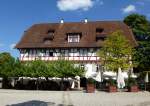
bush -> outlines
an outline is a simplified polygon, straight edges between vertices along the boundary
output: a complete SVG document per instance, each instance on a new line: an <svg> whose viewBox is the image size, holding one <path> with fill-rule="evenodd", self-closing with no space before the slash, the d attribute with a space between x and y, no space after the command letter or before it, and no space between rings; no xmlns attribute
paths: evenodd
<svg viewBox="0 0 150 106"><path fill-rule="evenodd" d="M112 79L109 80L109 85L112 86L116 86L116 81Z"/></svg>
<svg viewBox="0 0 150 106"><path fill-rule="evenodd" d="M129 78L127 84L128 88L129 87L137 85L137 82L135 78Z"/></svg>

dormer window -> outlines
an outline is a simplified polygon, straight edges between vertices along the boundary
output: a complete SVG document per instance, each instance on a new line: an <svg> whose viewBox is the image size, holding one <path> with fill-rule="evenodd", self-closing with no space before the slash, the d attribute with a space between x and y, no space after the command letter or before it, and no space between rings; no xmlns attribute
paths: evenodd
<svg viewBox="0 0 150 106"><path fill-rule="evenodd" d="M44 43L47 44L51 43L51 39L47 38L44 38Z"/></svg>
<svg viewBox="0 0 150 106"><path fill-rule="evenodd" d="M46 35L43 40L45 44L49 44L54 38L54 33L55 31L50 29L50 30L47 31Z"/></svg>
<svg viewBox="0 0 150 106"><path fill-rule="evenodd" d="M54 36L46 36L43 40L45 44L49 44L54 38Z"/></svg>
<svg viewBox="0 0 150 106"><path fill-rule="evenodd" d="M104 41L106 39L106 35L96 35L96 41L100 41L98 40Z"/></svg>
<svg viewBox="0 0 150 106"><path fill-rule="evenodd" d="M104 29L99 27L100 28L96 28L96 41L104 41L106 37L106 32L105 34Z"/></svg>
<svg viewBox="0 0 150 106"><path fill-rule="evenodd" d="M96 33L101 33L105 30L103 28L96 28Z"/></svg>
<svg viewBox="0 0 150 106"><path fill-rule="evenodd" d="M79 35L69 35L68 38L68 42L75 42L73 43L78 42L79 42Z"/></svg>
<svg viewBox="0 0 150 106"><path fill-rule="evenodd" d="M47 34L50 35L54 36L54 32L56 31L53 30L48 30Z"/></svg>
<svg viewBox="0 0 150 106"><path fill-rule="evenodd" d="M80 38L81 34L79 33L71 33L67 34L68 36L68 42L72 43L76 43L80 41Z"/></svg>

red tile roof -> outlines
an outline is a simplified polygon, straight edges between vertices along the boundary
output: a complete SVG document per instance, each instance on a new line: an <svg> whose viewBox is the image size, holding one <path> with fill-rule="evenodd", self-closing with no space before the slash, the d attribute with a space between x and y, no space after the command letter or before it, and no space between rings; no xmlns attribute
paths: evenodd
<svg viewBox="0 0 150 106"><path fill-rule="evenodd" d="M96 38L102 36L102 37L107 36L108 36L113 32L118 30L122 30L127 39L130 41L131 45L136 46L137 46L137 43L131 30L128 26L121 21L97 21L93 22L89 22L87 23L81 22L76 22L62 23L64 24L58 23L50 23L36 24L29 28L24 34L22 38L18 44L17 43L16 48L20 49L23 48L57 48L80 47L100 47L103 45L103 41L101 40L97 41ZM82 35L79 43L68 43L67 39L67 33L82 33ZM49 43L45 43L44 40L46 37L47 39L49 35L48 34L49 31L53 31L54 33L53 37L49 37L51 38ZM103 32L98 34L96 31L96 27L97 28L103 29Z"/></svg>

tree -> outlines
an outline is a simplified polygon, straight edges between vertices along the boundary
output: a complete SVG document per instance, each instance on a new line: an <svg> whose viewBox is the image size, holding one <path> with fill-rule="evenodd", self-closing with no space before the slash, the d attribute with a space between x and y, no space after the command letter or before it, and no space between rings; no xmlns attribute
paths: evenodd
<svg viewBox="0 0 150 106"><path fill-rule="evenodd" d="M63 85L64 78L73 77L74 78L76 76L83 76L84 70L80 67L76 67L73 63L73 62L67 60L61 59L57 60L59 61L55 61L51 63L51 64L53 71L52 71L56 78L57 77L58 77L62 79L61 82L61 90L64 89L64 83Z"/></svg>
<svg viewBox="0 0 150 106"><path fill-rule="evenodd" d="M61 59L57 61L56 61L50 64L54 64L52 65L52 69L53 69L56 76L61 78L68 77L83 76L84 70L83 69L79 67L75 67L73 62L66 60Z"/></svg>
<svg viewBox="0 0 150 106"><path fill-rule="evenodd" d="M135 36L137 41L138 41L139 46L136 49L136 54L134 56L135 61L137 61L138 65L138 67L137 65L138 70L142 71L146 71L150 70L150 64L149 66L150 60L150 55L149 57L150 51L150 23L146 18L145 16L137 14L132 14L130 15L126 17L125 17L124 21L132 30Z"/></svg>
<svg viewBox="0 0 150 106"><path fill-rule="evenodd" d="M125 17L124 21L132 30L135 36L138 41L143 40L149 36L150 36L150 23L149 22L144 15L134 14L132 14L130 15L126 17Z"/></svg>
<svg viewBox="0 0 150 106"><path fill-rule="evenodd" d="M25 72L25 67L23 63L18 59L15 59L14 64L14 68L11 70L10 77L22 77L24 72Z"/></svg>
<svg viewBox="0 0 150 106"><path fill-rule="evenodd" d="M143 71L150 71L150 54L149 56L150 52L150 40L149 42L147 41L143 42L141 42L139 46L136 50L136 54L134 56L134 60L138 62L138 67L137 65L138 70Z"/></svg>
<svg viewBox="0 0 150 106"><path fill-rule="evenodd" d="M59 78L69 77L82 76L83 74L83 69L82 69L79 67L74 67L74 64L72 62L65 60L59 60L50 62L46 62L41 60L37 60L35 61L23 63L25 64L22 66L23 70L23 76L30 77L61 77Z"/></svg>
<svg viewBox="0 0 150 106"><path fill-rule="evenodd" d="M0 56L0 76L3 77L3 87L5 88L9 88L10 86L8 82L9 82L8 77L11 77L12 74L14 69L15 69L15 58L13 58L9 53L3 52L5 53L1 53Z"/></svg>
<svg viewBox="0 0 150 106"><path fill-rule="evenodd" d="M45 77L48 71L48 68L45 62L40 60L36 60L31 62L30 61L27 65L26 63L26 67L28 67L28 69L26 73L27 74L29 75L30 73L30 77ZM29 73L29 71L30 71L30 72ZM45 72L46 72L46 73L45 74Z"/></svg>
<svg viewBox="0 0 150 106"><path fill-rule="evenodd" d="M5 53L1 53L0 56L0 76L3 77L10 77L12 72L13 69L14 71L15 65L15 58L13 58L9 53L3 52Z"/></svg>
<svg viewBox="0 0 150 106"><path fill-rule="evenodd" d="M20 59L16 59L13 57L8 53L1 53L0 56L0 77L3 77L3 83L5 83L7 88L9 88L8 82L8 78L11 77L36 77L37 79L37 89L38 89L39 77L47 77L45 78L52 77L59 77L63 79L64 78L79 76L83 76L84 71L83 69L79 67L75 67L73 63L69 61L61 59L56 61L51 62L41 61L43 60L38 60L27 62L22 62L18 60Z"/></svg>
<svg viewBox="0 0 150 106"><path fill-rule="evenodd" d="M104 42L104 46L99 50L98 54L100 57L102 61L102 63L106 69L112 71L116 71L114 72L118 71L118 68L125 69L127 69L131 67L131 64L129 62L131 61L131 57L133 53L132 47L131 46L129 42L125 37L121 31L115 31L117 32L113 32L110 36L108 36Z"/></svg>

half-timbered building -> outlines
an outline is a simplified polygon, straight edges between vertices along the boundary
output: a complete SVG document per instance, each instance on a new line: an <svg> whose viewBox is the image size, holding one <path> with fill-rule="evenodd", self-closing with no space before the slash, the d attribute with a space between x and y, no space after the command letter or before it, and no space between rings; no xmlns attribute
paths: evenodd
<svg viewBox="0 0 150 106"><path fill-rule="evenodd" d="M36 24L32 26L24 32L24 34L20 41L16 46L16 47L20 52L20 60L23 61L30 61L38 59L40 59L44 61L53 61L57 60L61 57L62 57L67 60L74 61L75 61L86 67L88 71L89 70L95 71L98 69L98 65L96 64L100 63L100 57L97 56L97 51L103 46L103 42L107 36L108 36L115 31L120 30L122 30L125 36L130 42L131 46L136 46L136 41L131 30L126 24L121 21L101 21L89 22L86 20L83 22L64 22L62 19L60 23L48 23Z"/></svg>

